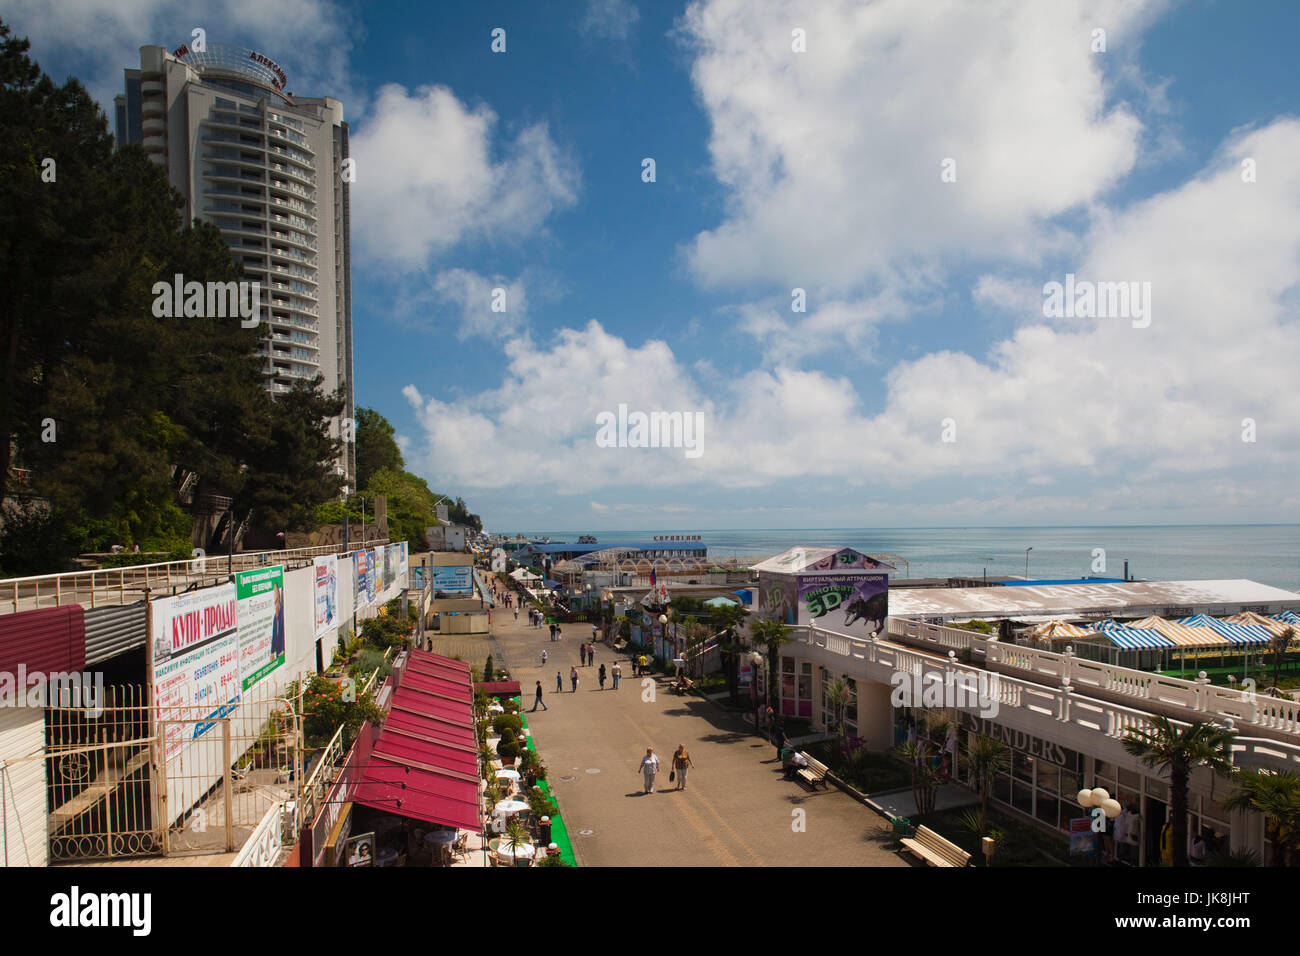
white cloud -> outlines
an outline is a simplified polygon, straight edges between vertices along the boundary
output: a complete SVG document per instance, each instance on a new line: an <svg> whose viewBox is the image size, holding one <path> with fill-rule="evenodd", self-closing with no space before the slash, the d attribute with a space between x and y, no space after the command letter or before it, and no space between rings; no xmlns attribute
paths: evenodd
<svg viewBox="0 0 1300 956"><path fill-rule="evenodd" d="M484 105L471 110L444 86L424 86L411 93L398 84L381 87L366 124L352 136L352 155L357 161L357 178L353 188L353 233L370 259L408 270L423 267L433 257L462 240L516 240L537 231L553 211L576 202L578 171L552 141L544 123L524 128L513 140L499 142L494 150L495 113ZM493 152L503 153L501 160L493 160Z"/></svg>
<svg viewBox="0 0 1300 956"><path fill-rule="evenodd" d="M689 5L680 27L696 55L691 76L713 126L709 145L716 175L731 194L725 221L696 237L687 250L689 266L700 281L714 287L751 281L859 292L872 283L923 288L936 265L988 259L1030 261L1071 241L1052 218L1095 201L1133 167L1143 126L1128 107L1108 104L1102 58L1090 52L1091 29L1106 24L1111 64L1123 64L1127 42L1162 4L1113 1L981 4L887 0L865 5L846 0L807 5L785 0L710 0ZM791 52L791 31L798 26L807 32L807 53ZM941 164L947 157L956 160L957 182L941 183Z"/></svg>
<svg viewBox="0 0 1300 956"><path fill-rule="evenodd" d="M579 28L586 37L593 39L609 39L617 41L626 41L641 16L631 0L586 0L586 8Z"/></svg>
<svg viewBox="0 0 1300 956"><path fill-rule="evenodd" d="M474 336L490 338L506 338L518 333L525 321L528 306L525 288L521 280L509 280L502 276L487 277L460 267L439 272L433 283L434 290L442 299L458 306L461 312L457 336L462 340ZM494 303L499 303L503 311L494 311Z"/></svg>
<svg viewBox="0 0 1300 956"><path fill-rule="evenodd" d="M1296 291L1300 284L1300 218L1276 213L1300 205L1300 121L1285 120L1234 136L1201 176L1121 212L1105 212L1082 239L1075 274L1101 281L1128 279L1152 282L1151 327L1135 329L1127 319L1043 320L1041 295L1025 303L1019 290L1059 277L1010 272L981 284L983 298L1005 308L1025 308L1022 325L981 359L941 347L889 371L883 408L866 409L853 381L777 362L716 383L657 341L634 347L592 322L583 330L565 330L550 349L508 346L509 367L500 389L445 404L407 389L424 425L430 461L465 485L491 488L522 484L578 494L607 489L653 488L769 490L787 481L834 480L844 493L913 501L920 483L931 483L942 504L969 502L951 514L974 514L981 494L1012 518L1020 498L1005 487L1053 485L1056 494L1033 498L1042 514L1176 512L1183 517L1241 507L1296 517L1300 500L1290 486L1300 454L1300 392L1290 386L1300 361ZM602 449L593 443L595 413L621 402L647 410L704 410L709 424L705 454L694 462L666 449ZM1268 174L1243 184L1238 161L1248 155ZM1243 417L1257 419L1258 442L1241 442ZM940 441L945 418L956 420L956 443Z"/></svg>
<svg viewBox="0 0 1300 956"><path fill-rule="evenodd" d="M193 3L181 0L5 0L3 17L17 35L31 38L31 55L46 67L54 54L72 70L112 117L112 100L124 87L123 69L139 68L139 46L160 45L171 50L191 41L193 29L203 27L208 43L223 43L254 48L282 65L289 79L288 90L309 97L331 96L345 103L345 116L355 120L363 102L347 64L352 45L363 30L358 18L334 0L280 0L272 4L259 0L213 0L196 13Z"/></svg>

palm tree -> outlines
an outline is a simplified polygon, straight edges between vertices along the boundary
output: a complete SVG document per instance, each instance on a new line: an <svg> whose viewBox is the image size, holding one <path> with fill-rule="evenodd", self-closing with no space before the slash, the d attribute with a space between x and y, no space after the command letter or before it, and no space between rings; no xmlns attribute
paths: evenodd
<svg viewBox="0 0 1300 956"><path fill-rule="evenodd" d="M1277 689L1280 671L1285 655L1296 635L1295 628L1289 626L1280 633L1272 637L1269 647L1273 655L1273 687Z"/></svg>
<svg viewBox="0 0 1300 956"><path fill-rule="evenodd" d="M924 817L933 812L938 787L940 782L938 772L932 765L932 752L928 742L918 740L905 742L901 748L902 757L909 762L911 772L913 796L918 816Z"/></svg>
<svg viewBox="0 0 1300 956"><path fill-rule="evenodd" d="M747 613L743 607L738 605L729 605L717 610L713 616L713 622L724 634L719 646L721 660L727 679L729 692L733 704L738 694L738 670L739 656L745 651L745 646L739 641L738 637Z"/></svg>
<svg viewBox="0 0 1300 956"><path fill-rule="evenodd" d="M517 864L517 848L530 843L530 835L526 826L516 817L511 817L504 828L504 836L503 845L508 845L512 855L512 863Z"/></svg>
<svg viewBox="0 0 1300 956"><path fill-rule="evenodd" d="M1168 772L1170 779L1170 805L1173 847L1173 867L1187 867L1188 784L1191 771L1198 766L1208 766L1216 773L1226 775L1233 770L1227 749L1235 733L1205 722L1193 722L1183 730L1163 716L1152 716L1149 729L1128 728L1123 744L1128 753L1140 759L1148 767Z"/></svg>
<svg viewBox="0 0 1300 956"><path fill-rule="evenodd" d="M987 833L988 813L988 805L993 786L999 774L1006 771L1009 758L1008 750L1001 740L984 734L974 734L968 739L967 746L968 765L972 782L981 798L980 823L980 837Z"/></svg>
<svg viewBox="0 0 1300 956"><path fill-rule="evenodd" d="M1256 769L1242 769L1235 777L1236 790L1223 800L1224 807L1231 810L1254 810L1264 814L1266 832L1274 847L1274 866L1287 866L1287 851L1300 848L1300 776L1290 772L1278 772Z"/></svg>
<svg viewBox="0 0 1300 956"><path fill-rule="evenodd" d="M767 618L755 622L750 629L753 641L766 650L768 659L768 699L774 710L778 709L777 680L779 673L779 656L780 648L791 641L790 632L791 628L775 618Z"/></svg>
<svg viewBox="0 0 1300 956"><path fill-rule="evenodd" d="M827 729L843 738L844 736L844 722L845 712L852 699L852 694L847 681L843 678L837 678L829 683L826 688L826 697L831 706L833 714L833 727Z"/></svg>

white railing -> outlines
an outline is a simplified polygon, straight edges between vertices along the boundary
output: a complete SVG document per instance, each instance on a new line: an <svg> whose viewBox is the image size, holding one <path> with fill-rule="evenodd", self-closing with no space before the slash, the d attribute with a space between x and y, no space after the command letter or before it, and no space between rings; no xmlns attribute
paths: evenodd
<svg viewBox="0 0 1300 956"><path fill-rule="evenodd" d="M288 810L284 804L277 804L271 807L230 865L232 867L275 867L278 863L282 845L283 814Z"/></svg>
<svg viewBox="0 0 1300 956"><path fill-rule="evenodd" d="M930 624L889 617L887 621L887 634L892 637L904 637L942 647L946 649L960 650L986 646L992 640L996 641L996 635L984 635L963 629Z"/></svg>
<svg viewBox="0 0 1300 956"><path fill-rule="evenodd" d="M993 643L987 646L987 663L1000 665L1002 670L1013 668L1031 675L1056 682L1066 679L1076 688L1091 688L1134 699L1176 707L1212 718L1230 718L1237 722L1300 735L1300 702L1287 698L1272 698L1257 693L1165 676L1029 647Z"/></svg>
<svg viewBox="0 0 1300 956"><path fill-rule="evenodd" d="M4 579L0 581L0 613L15 613L21 610L77 604L90 608L101 606L131 603L141 599L145 589L162 590L193 585L210 586L228 581L228 573L280 564L290 567L306 563L318 556L342 553L338 544L262 552L242 552L231 555L209 555L188 560L136 565L116 568ZM388 543L387 539L374 539L367 542L368 546Z"/></svg>
<svg viewBox="0 0 1300 956"><path fill-rule="evenodd" d="M1152 726L1152 712L1081 695L1091 688L1132 688L1145 690L1145 695L1131 694L1135 699L1177 704L1207 720L1231 719L1235 726L1289 728L1296 724L1296 702L1253 695L1253 699L1238 691L1170 679L1138 671L1108 675L1105 682L1098 677L1097 669L1116 671L1125 670L1055 654L1056 662L1042 661L1043 667L1031 671L1038 680L1018 678L928 654L886 643L799 626L791 629L791 640L861 662L859 672L868 679L889 684L897 672L915 676L937 674L947 683L950 675L967 686L987 688L990 702L1102 735L1121 742L1129 728L1145 730ZM1300 766L1300 740L1293 742L1243 737L1236 740L1233 751ZM1050 653L987 641L990 662L1002 663L1026 652L1038 655ZM1056 673L1045 674L1046 665L1055 663ZM1050 675L1052 683L1041 682Z"/></svg>

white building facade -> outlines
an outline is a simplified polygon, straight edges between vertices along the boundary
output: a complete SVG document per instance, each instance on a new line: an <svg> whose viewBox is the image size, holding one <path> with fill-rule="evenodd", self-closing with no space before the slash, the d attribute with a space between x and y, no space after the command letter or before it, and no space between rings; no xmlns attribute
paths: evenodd
<svg viewBox="0 0 1300 956"><path fill-rule="evenodd" d="M343 178L349 150L349 133L340 101L330 98L303 98L284 91L286 76L273 61L256 51L209 43L201 53L184 46L170 53L163 46L141 46L139 70L126 70L126 91L115 99L118 146L139 142L184 198L186 222L197 218L216 225L244 268L246 280L261 283L260 327L266 335L262 351L267 388L273 395L288 392L294 383L322 375L326 394L341 389L346 403L341 419L354 419L353 355L350 286L350 230L349 185ZM333 436L346 440L338 466L351 483L356 471L353 435L338 419L331 426Z"/></svg>

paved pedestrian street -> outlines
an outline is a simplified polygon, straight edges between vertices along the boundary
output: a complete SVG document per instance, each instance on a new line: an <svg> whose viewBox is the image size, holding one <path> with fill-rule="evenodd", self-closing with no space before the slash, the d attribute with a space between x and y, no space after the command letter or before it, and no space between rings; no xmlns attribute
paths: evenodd
<svg viewBox="0 0 1300 956"><path fill-rule="evenodd" d="M579 644L591 636L590 624L563 625L563 639L551 643L547 628L528 628L526 613L516 622L508 616L493 614L493 631L511 675L521 682L525 711L532 708L535 683L540 677L548 710L527 714L535 744L545 763L580 866L910 866L890 848L890 827L879 815L833 787L811 793L802 784L784 779L773 747L746 727L742 719L697 696L674 694L667 679L635 679L628 655L618 656L606 645L596 644L595 666L579 667ZM672 753L684 743L694 761L685 791L668 782ZM662 762L654 793L645 795L638 763L651 745ZM617 658L623 664L622 688L599 690L598 665L612 666ZM577 693L570 693L569 667L577 666L580 677ZM563 673L565 693L555 694L555 671ZM539 662L543 647L550 656L544 673Z"/></svg>

